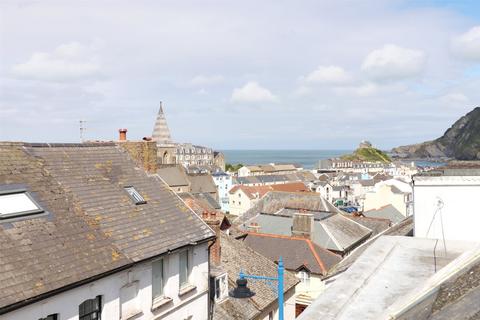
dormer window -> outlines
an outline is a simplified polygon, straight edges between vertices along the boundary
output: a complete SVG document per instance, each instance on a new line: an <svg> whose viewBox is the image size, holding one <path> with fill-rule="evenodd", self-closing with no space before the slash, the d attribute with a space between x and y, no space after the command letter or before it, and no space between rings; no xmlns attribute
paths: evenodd
<svg viewBox="0 0 480 320"><path fill-rule="evenodd" d="M136 189L132 186L126 186L124 188L130 196L136 205L145 204L146 202L145 200Z"/></svg>
<svg viewBox="0 0 480 320"><path fill-rule="evenodd" d="M0 219L4 219L14 217L42 213L45 211L37 204L26 190L11 190L9 191L0 191Z"/></svg>

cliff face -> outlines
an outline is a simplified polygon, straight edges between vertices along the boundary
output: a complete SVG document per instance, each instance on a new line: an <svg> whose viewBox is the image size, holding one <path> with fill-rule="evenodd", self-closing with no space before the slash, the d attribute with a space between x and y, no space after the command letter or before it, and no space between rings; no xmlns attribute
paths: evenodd
<svg viewBox="0 0 480 320"><path fill-rule="evenodd" d="M480 160L480 106L476 108L458 120L446 131L442 137L434 140L412 145L403 146L392 149L392 153L401 157L416 158L453 158L459 160Z"/></svg>

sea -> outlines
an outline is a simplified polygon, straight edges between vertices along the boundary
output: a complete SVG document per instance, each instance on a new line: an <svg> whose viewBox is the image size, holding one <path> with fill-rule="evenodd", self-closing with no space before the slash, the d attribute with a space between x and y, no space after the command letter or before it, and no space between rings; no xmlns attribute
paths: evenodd
<svg viewBox="0 0 480 320"><path fill-rule="evenodd" d="M294 163L302 165L303 168L310 169L315 168L319 160L333 158L352 153L352 150L222 150L222 152L225 156L225 163L238 164L240 163L246 165L276 163Z"/></svg>
<svg viewBox="0 0 480 320"><path fill-rule="evenodd" d="M302 165L303 168L308 169L314 169L316 166L319 160L339 157L343 155L352 153L354 150L221 150L225 156L225 163L249 165L273 163L293 163ZM429 167L437 167L446 163L427 161L422 160L420 161L415 161L416 166Z"/></svg>

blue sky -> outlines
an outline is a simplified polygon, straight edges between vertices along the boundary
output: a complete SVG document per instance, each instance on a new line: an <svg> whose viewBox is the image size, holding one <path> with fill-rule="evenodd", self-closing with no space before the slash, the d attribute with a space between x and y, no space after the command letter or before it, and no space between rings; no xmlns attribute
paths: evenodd
<svg viewBox="0 0 480 320"><path fill-rule="evenodd" d="M0 140L47 141L75 142L79 140L79 120L86 120L86 138L94 140L111 140L117 137L118 128L128 128L129 138L136 139L151 135L159 101L163 101L172 136L177 141L207 145L219 149L350 149L366 138L382 149L437 138L457 119L478 105L480 77L480 5L475 1L241 1L193 1L85 1L77 3L61 1L3 1L0 5Z"/></svg>

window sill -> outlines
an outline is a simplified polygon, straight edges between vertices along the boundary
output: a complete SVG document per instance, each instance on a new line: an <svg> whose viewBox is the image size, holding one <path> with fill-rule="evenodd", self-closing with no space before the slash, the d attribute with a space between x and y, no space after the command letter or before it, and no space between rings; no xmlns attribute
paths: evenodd
<svg viewBox="0 0 480 320"><path fill-rule="evenodd" d="M159 299L154 301L152 304L152 311L161 307L173 301L173 299L165 296L165 297Z"/></svg>
<svg viewBox="0 0 480 320"><path fill-rule="evenodd" d="M196 289L196 286L192 285L188 285L184 287L179 290L179 294L177 295L182 296Z"/></svg>

